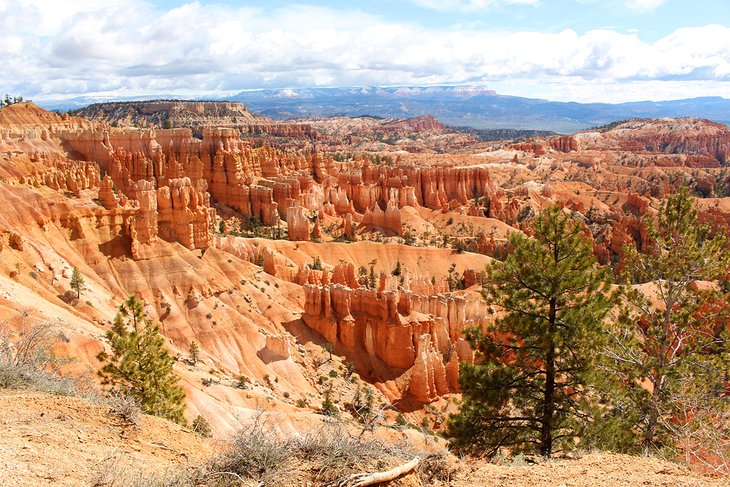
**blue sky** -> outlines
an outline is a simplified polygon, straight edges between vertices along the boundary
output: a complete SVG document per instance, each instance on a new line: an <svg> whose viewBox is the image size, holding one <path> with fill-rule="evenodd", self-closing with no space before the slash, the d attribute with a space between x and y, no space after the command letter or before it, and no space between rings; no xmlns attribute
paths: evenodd
<svg viewBox="0 0 730 487"><path fill-rule="evenodd" d="M730 23L730 1L726 0L654 0L630 2L618 0L548 0L513 2L478 2L439 0L412 1L404 0L373 0L361 2L320 1L316 2L290 2L278 0L260 0L244 2L230 0L202 1L203 4L247 5L269 10L284 8L295 3L315 5L344 10L357 10L399 23L412 23L435 29L450 29L465 26L489 30L558 32L567 28L583 33L595 29L611 29L623 32L637 32L642 39L656 40L682 27L699 26L715 23L723 19ZM166 8L171 8L182 3L177 1L155 2Z"/></svg>
<svg viewBox="0 0 730 487"><path fill-rule="evenodd" d="M47 0L0 0L0 55L5 61L0 77L0 91L43 100L86 95L112 97L148 94L169 94L185 96L218 96L247 89L334 86L467 84L488 86L500 93L568 101L603 101L614 102L718 95L730 98L730 0L373 0L365 2L254 0L249 1Z"/></svg>

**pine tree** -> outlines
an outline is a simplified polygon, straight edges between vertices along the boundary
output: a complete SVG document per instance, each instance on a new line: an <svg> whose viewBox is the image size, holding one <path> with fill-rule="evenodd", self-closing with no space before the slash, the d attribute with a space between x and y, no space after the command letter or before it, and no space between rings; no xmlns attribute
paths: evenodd
<svg viewBox="0 0 730 487"><path fill-rule="evenodd" d="M72 273L70 281L70 285L72 289L77 292L77 299L79 299L81 292L86 289L85 284L85 280L78 268L74 267Z"/></svg>
<svg viewBox="0 0 730 487"><path fill-rule="evenodd" d="M189 352L189 359L192 364L192 365L196 365L199 359L200 355L200 349L199 345L195 342L194 341L190 343Z"/></svg>
<svg viewBox="0 0 730 487"><path fill-rule="evenodd" d="M337 416L339 412L332 399L332 393L333 395L332 387L331 383L327 389L326 389L324 394L324 398L322 402L321 410L320 410L323 415L330 416Z"/></svg>
<svg viewBox="0 0 730 487"><path fill-rule="evenodd" d="M369 262L369 273L367 281L367 289L376 289L377 283L377 279L375 271L375 267L377 264L377 259L374 259Z"/></svg>
<svg viewBox="0 0 730 487"><path fill-rule="evenodd" d="M192 422L191 427L192 431L199 436L203 438L208 438L212 437L212 429L208 421L202 415L198 415Z"/></svg>
<svg viewBox="0 0 730 487"><path fill-rule="evenodd" d="M730 371L728 344L728 295L717 287L697 285L697 281L712 281L726 276L730 260L726 227L714 233L710 227L699 222L694 200L685 187L669 197L656 216L646 220L647 236L644 251L640 254L634 246L625 249L627 275L637 286L626 285L625 298L617 329L607 347L606 378L617 377L616 381L606 381L605 394L616 416L638 434L634 447L655 450L675 447L679 428L684 427L682 418L699 417L709 410L715 415L730 414L729 401L721 399Z"/></svg>
<svg viewBox="0 0 730 487"><path fill-rule="evenodd" d="M183 415L185 406L183 402L185 395L183 391L177 384L178 378L173 372L174 359L165 348L164 339L159 332L159 326L145 315L143 304L135 295L130 295L120 307L111 329L106 335L111 347L111 354L102 351L96 358L105 364L99 372L103 384L110 386L112 393L124 396L128 395L137 399L141 408L145 413L160 416L181 423L185 422Z"/></svg>
<svg viewBox="0 0 730 487"><path fill-rule="evenodd" d="M582 235L581 228L557 207L549 207L534 220L534 239L515 233L510 238L511 252L504 262L495 261L489 270L491 279L486 286L484 297L490 305L498 305L505 313L487 328L467 330L467 338L476 352L476 363L461 363L459 382L464 396L460 412L449 419L447 433L452 439L452 446L458 451L494 455L503 446L512 450L534 452L548 457L559 448L572 448L588 415L589 405L587 399L599 343L604 339L603 321L610 307L609 276L604 269L597 268L591 246Z"/></svg>

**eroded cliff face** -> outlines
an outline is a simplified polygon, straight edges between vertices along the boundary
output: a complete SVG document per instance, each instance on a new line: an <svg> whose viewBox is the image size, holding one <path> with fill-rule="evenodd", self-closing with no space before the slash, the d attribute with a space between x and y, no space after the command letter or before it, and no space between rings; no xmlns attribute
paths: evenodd
<svg viewBox="0 0 730 487"><path fill-rule="evenodd" d="M706 120L685 118L683 119L634 119L619 124L603 132L586 131L575 135L576 147L586 150L596 149L603 150L620 150L630 152L663 153L688 156L684 160L686 165L692 167L715 167L727 163L730 152L730 130L724 125Z"/></svg>
<svg viewBox="0 0 730 487"><path fill-rule="evenodd" d="M189 222L190 229L164 232L163 238L174 238L187 247L200 248L205 240L200 229L205 222L203 217L211 203L228 206L245 218L253 218L265 225L278 225L280 220L290 222L290 239L307 240L311 234L301 216L308 214L337 217L342 234L354 235L356 226L389 231L396 235L403 235L401 208L409 206L445 211L465 205L472 199L491 194L494 212L500 212L499 192L485 167L420 167L404 164L394 166L376 165L365 159L358 159L350 164L341 164L316 152L283 152L269 147L253 148L241 139L239 130L230 128L205 128L199 140L187 129L124 129L96 126L80 130L65 130L58 135L79 159L97 161L103 174L110 176L117 190L128 198L137 199L139 181L149 181L159 190L170 188L159 195L165 200L174 192L171 181L187 179L194 195L185 206L197 216L193 218L178 205L166 205L164 210L182 211L181 219ZM182 237L191 231L200 237L193 239ZM206 191L211 196L209 201L203 195Z"/></svg>
<svg viewBox="0 0 730 487"><path fill-rule="evenodd" d="M478 292L490 256L500 258L509 250L508 236L515 232L531 233L530 217L548 205L559 204L581 221L601 263L620 262L625 244L646 244L644 221L678 185L687 184L709 199L702 200L700 218L719 224L730 221L730 179L722 166L726 129L701 121L665 121L518 143L476 144L472 150L439 155L401 151L402 146L380 158L358 153L336 158L311 147L284 150L250 143L244 127L156 128L122 128L49 113L27 103L0 110L0 202L7 211L0 212L0 311L22 315L22 306L31 306L44 316L61 315L71 328L67 350L77 355L81 366L99 367L94 358L102 346L105 328L122 298L132 292L144 297L148 312L159 321L172 349L182 357L192 341L200 344L205 361L198 367L179 366L193 413L210 411L220 432L232 427L238 410L261 400L292 414L305 409L295 405L301 400L316 408L323 394L322 373L309 355L325 340L388 400L421 405L458 392L458 362L473 360L462 332L466 325L483 325L491 319ZM407 132L448 137L434 121L427 119L367 125L359 134L384 130L397 137ZM73 267L79 268L91 288L76 305L62 302ZM289 241L239 237L243 223L288 231ZM245 392L231 386L241 374L256 384ZM313 140L306 131L287 135ZM666 128L689 125L689 133ZM205 388L200 380L221 382Z"/></svg>
<svg viewBox="0 0 730 487"><path fill-rule="evenodd" d="M347 355L352 356L359 370L379 381L385 379L378 374L379 364L384 364L398 387L387 391L391 400L396 401L409 397L423 403L431 402L446 394L458 392L458 362L473 360L473 354L463 335L464 326L482 326L488 318L487 307L477 295L455 295L450 293L422 295L411 292L407 283L399 286L397 277L382 278L378 289L368 289L362 286L354 286L354 267L342 265L335 267L333 282L317 285L305 284L304 321Z"/></svg>

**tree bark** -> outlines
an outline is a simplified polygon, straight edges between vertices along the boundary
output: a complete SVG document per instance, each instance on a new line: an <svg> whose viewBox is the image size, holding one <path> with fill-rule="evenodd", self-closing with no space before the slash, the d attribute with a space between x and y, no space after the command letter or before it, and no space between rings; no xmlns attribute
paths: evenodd
<svg viewBox="0 0 730 487"><path fill-rule="evenodd" d="M390 481L414 470L420 462L420 457L414 457L411 461L387 471L377 472L370 474L356 474L352 475L338 484L342 487L363 487L378 484L384 482Z"/></svg>
<svg viewBox="0 0 730 487"><path fill-rule="evenodd" d="M540 454L543 456L550 456L552 452L553 441L552 432L552 427L555 404L554 394L555 386L555 354L554 335L556 331L556 298L550 298L548 341L548 347L546 355L546 378L543 403L543 409Z"/></svg>

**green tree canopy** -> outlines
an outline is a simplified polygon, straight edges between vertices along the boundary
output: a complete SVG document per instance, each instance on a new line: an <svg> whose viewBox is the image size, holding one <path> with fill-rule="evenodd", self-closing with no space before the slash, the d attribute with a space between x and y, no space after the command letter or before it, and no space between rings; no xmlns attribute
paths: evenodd
<svg viewBox="0 0 730 487"><path fill-rule="evenodd" d="M727 276L730 259L726 228L714 230L699 221L694 199L685 187L669 197L656 216L645 220L648 238L642 254L633 246L626 248L626 293L617 328L606 350L606 379L617 378L605 383L605 395L612 407L612 413L623 420L636 436L634 447L657 450L676 445L678 431L684 426L682 418L699 417L710 409L712 416L730 413L727 397L722 398L724 387L730 384L727 335L728 297L720 287L698 281L715 281Z"/></svg>
<svg viewBox="0 0 730 487"><path fill-rule="evenodd" d="M604 340L603 321L610 307L609 273L597 267L590 243L583 237L581 227L557 206L542 211L534 221L534 239L515 233L510 238L511 251L504 262L495 261L489 269L490 279L483 294L488 303L498 306L497 318L491 327L467 330L467 337L476 353L476 363L461 363L459 381L464 396L460 412L450 418L447 432L455 449L463 452L493 454L504 446L516 451L527 451L549 456L558 448L567 449L572 447L588 415L587 387L591 384L600 343Z"/></svg>
<svg viewBox="0 0 730 487"><path fill-rule="evenodd" d="M143 304L135 295L130 295L120 307L111 330L107 332L106 336L111 348L111 355L104 351L96 357L105 364L99 372L103 384L108 385L114 393L134 397L139 403L141 408L145 413L159 416L184 424L184 392L177 384L178 378L173 371L174 359L164 346L164 339L159 332L159 325L155 323L145 314Z"/></svg>
<svg viewBox="0 0 730 487"><path fill-rule="evenodd" d="M85 284L85 280L78 268L74 267L72 273L70 281L70 286L73 290L77 292L77 299L80 298L80 294L86 289Z"/></svg>

